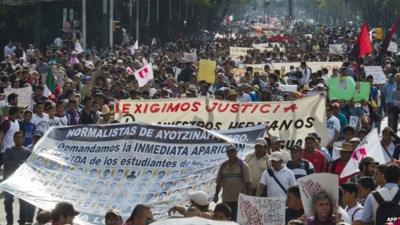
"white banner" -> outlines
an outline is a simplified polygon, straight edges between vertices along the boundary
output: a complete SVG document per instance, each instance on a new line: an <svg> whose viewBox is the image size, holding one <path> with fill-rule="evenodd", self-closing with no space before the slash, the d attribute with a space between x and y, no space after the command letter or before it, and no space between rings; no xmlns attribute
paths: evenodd
<svg viewBox="0 0 400 225"><path fill-rule="evenodd" d="M123 122L131 122L135 121L158 124L171 125L193 125L212 130L227 129L246 127L262 124L268 124L271 133L285 140L285 148L289 149L292 145L297 144L302 145L304 139L309 132L317 132L322 137L322 145L326 144L325 102L325 98L319 95L316 96L307 97L300 100L292 101L264 102L255 102L243 103L202 98L171 99L138 101L128 100L123 100L117 103L115 108L116 118Z"/></svg>
<svg viewBox="0 0 400 225"><path fill-rule="evenodd" d="M303 205L305 214L307 217L314 216L314 212L312 204L312 197L317 193L323 191L327 192L332 199L336 206L338 205L339 193L339 176L335 174L325 173L315 173L298 179L297 181L300 189L301 198Z"/></svg>
<svg viewBox="0 0 400 225"><path fill-rule="evenodd" d="M239 56L243 56L243 57L247 55L247 51L252 49L253 48L239 47L230 47L230 56L232 59L236 59L241 57Z"/></svg>
<svg viewBox="0 0 400 225"><path fill-rule="evenodd" d="M126 220L137 203L145 203L153 206L153 212L157 219L167 217L168 209L176 204L183 204L187 200L187 194L192 191L202 190L213 196L215 189L215 180L217 171L221 163L227 159L226 150L229 143L236 143L241 157L254 150L252 146L245 143L254 143L256 138L262 136L264 132L264 125L252 128L225 131L223 135L196 127L179 127L138 124L114 124L99 126L79 126L51 128L35 147L31 156L10 178L0 184L1 189L29 202L39 208L51 210L58 201L67 201L72 203L80 213L77 219L77 224L104 224L104 214L110 209L118 210Z"/></svg>
<svg viewBox="0 0 400 225"><path fill-rule="evenodd" d="M11 88L11 86L8 86L5 90L4 88L4 93L6 97L10 94L13 93L18 94L18 106L20 107L24 107L29 106L29 107L33 106L33 98L32 94L33 94L32 88L33 87L29 86L22 88Z"/></svg>
<svg viewBox="0 0 400 225"><path fill-rule="evenodd" d="M373 77L373 84L385 84L386 82L386 77L382 68L382 66L364 66L364 69L366 77L367 77L370 75L374 76Z"/></svg>
<svg viewBox="0 0 400 225"><path fill-rule="evenodd" d="M254 72L263 72L264 70L264 66L266 65L270 65L271 69L274 70L283 70L285 74L286 73L290 71L290 67L292 66L295 68L300 67L300 62L289 62L285 63L281 63L263 64L243 64L239 65L239 68L244 70L244 69L248 67L252 67L254 68ZM317 71L322 69L323 68L327 68L329 72L330 71L334 68L339 68L342 66L343 62L339 61L331 62L326 61L328 62L306 62L307 66L311 68L312 72L317 72ZM236 71L237 73L240 71Z"/></svg>
<svg viewBox="0 0 400 225"><path fill-rule="evenodd" d="M241 225L285 225L285 216L286 198L269 198L257 197L240 194L238 202L238 209L237 222Z"/></svg>

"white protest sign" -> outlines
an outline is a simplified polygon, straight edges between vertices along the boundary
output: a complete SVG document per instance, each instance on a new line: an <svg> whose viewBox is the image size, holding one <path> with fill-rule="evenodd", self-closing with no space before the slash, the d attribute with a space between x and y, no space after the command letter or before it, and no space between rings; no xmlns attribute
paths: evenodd
<svg viewBox="0 0 400 225"><path fill-rule="evenodd" d="M310 39L314 36L311 34L305 34L305 36L304 34L305 38L310 38Z"/></svg>
<svg viewBox="0 0 400 225"><path fill-rule="evenodd" d="M329 44L329 54L337 54L339 55L344 53L342 44Z"/></svg>
<svg viewBox="0 0 400 225"><path fill-rule="evenodd" d="M104 215L110 208L119 211L125 220L130 214L137 203L145 203L153 206L152 211L156 218L166 218L168 209L177 204L183 204L188 201L187 196L189 192L200 190L213 195L215 190L215 180L218 169L222 162L227 160L226 149L231 142L238 146L240 158L253 151L252 145L257 137L261 137L265 131L265 126L225 131L217 133L196 127L161 126L131 123L120 124L58 127L50 129L46 134L36 145L30 158L10 177L0 184L0 189L10 193L42 209L51 209L58 201L67 201L72 203L80 214L78 218L81 224L104 224Z"/></svg>
<svg viewBox="0 0 400 225"><path fill-rule="evenodd" d="M296 85L280 85L279 87L280 91L287 92L297 92L297 90L298 86Z"/></svg>
<svg viewBox="0 0 400 225"><path fill-rule="evenodd" d="M373 84L385 84L386 82L386 77L382 68L382 66L364 66L364 69L366 77L367 77L370 75L374 76L373 77Z"/></svg>
<svg viewBox="0 0 400 225"><path fill-rule="evenodd" d="M249 196L243 194L239 194L237 222L241 225L285 225L285 216L286 198L269 198Z"/></svg>
<svg viewBox="0 0 400 225"><path fill-rule="evenodd" d="M237 223L233 222L223 221L219 221L206 219L199 217L192 217L188 218L174 218L158 221L150 224L153 225L238 225Z"/></svg>
<svg viewBox="0 0 400 225"><path fill-rule="evenodd" d="M350 116L349 122L349 126L350 126L357 130L358 129L358 125L359 121L360 120L358 116Z"/></svg>
<svg viewBox="0 0 400 225"><path fill-rule="evenodd" d="M197 62L197 56L196 51L192 52L184 52L184 60L190 62Z"/></svg>
<svg viewBox="0 0 400 225"><path fill-rule="evenodd" d="M314 210L312 204L312 199L314 195L322 191L326 191L331 198L336 206L338 205L339 193L338 189L339 187L339 176L335 174L325 173L315 173L298 179L297 181L300 189L301 198L303 205L305 214L307 217L314 216Z"/></svg>
<svg viewBox="0 0 400 225"><path fill-rule="evenodd" d="M391 41L389 44L388 48L387 49L388 53L389 52L397 53L398 51L398 44L395 42Z"/></svg>
<svg viewBox="0 0 400 225"><path fill-rule="evenodd" d="M5 89L4 90L4 94L7 96L12 93L18 94L18 106L21 107L29 106L33 106L33 100L32 93L33 93L31 85L23 88L11 88L11 86L9 86Z"/></svg>

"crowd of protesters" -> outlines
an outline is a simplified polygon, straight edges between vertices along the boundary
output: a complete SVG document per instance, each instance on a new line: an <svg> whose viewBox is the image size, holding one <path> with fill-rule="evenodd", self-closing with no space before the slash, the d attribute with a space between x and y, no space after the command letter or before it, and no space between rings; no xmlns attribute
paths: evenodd
<svg viewBox="0 0 400 225"><path fill-rule="evenodd" d="M243 159L238 158L236 146L231 146L227 152L227 161L222 164L217 175L215 197L201 191L189 194L192 203L189 207L175 206L169 211L188 217L195 216L220 220L235 220L239 193L257 196L287 198L286 224L376 224L381 225L385 215L384 211L399 212L400 188L400 169L397 163L400 156L400 139L397 135L397 127L400 110L400 57L382 50L380 41L374 40L374 51L362 59L353 59L350 54L354 46L358 32L356 26L331 27L301 23L295 24L291 32L285 33L283 28L276 28L279 34L273 38L258 34L254 35L249 22L242 22L229 25L217 35L203 30L194 38L177 40L173 42L142 45L137 49L133 49L129 40L111 49L98 50L94 47L82 51L61 47L50 47L45 51L41 51L32 45L26 46L9 42L4 49L4 59L0 65L0 124L1 166L4 165L4 179L11 175L29 156L34 145L50 127L83 124L98 124L119 123L114 116L114 105L120 99L136 99L195 98L201 96L237 102L294 100L317 94L326 93L327 82L330 78L346 76L357 82L366 80L372 84L369 101L326 101L328 145L322 146L320 134L310 132L305 139L304 146L294 145L289 150L282 149L279 137L270 135L256 140L255 150ZM380 164L370 157L364 158L359 165L360 173L340 179L341 198L337 206L331 197L323 191L313 196L314 217L306 218L300 196L297 179L309 174L326 172L340 175L354 150L372 128L378 128L387 164ZM59 203L52 212L43 211L38 214L38 223L70 224L77 213L69 203ZM213 85L197 79L198 63L184 60L184 52L196 52L198 59L209 59L217 61L216 81ZM276 46L272 51L249 50L246 55L233 60L229 55L229 46L250 47L254 43L279 42L284 50ZM125 224L144 225L153 220L149 206L138 204ZM155 78L142 88L132 73L143 67L148 62L152 62ZM6 87L21 88L28 86L32 88L33 105L18 104L18 95L14 93L5 95ZM363 66L378 65L383 67L388 82L383 85L373 85L371 76L363 71ZM34 215L34 207L20 199L20 224L32 223ZM343 61L342 67L313 71L306 65L311 61ZM254 72L252 67L247 68L238 81L234 78L232 70L242 64L256 64L267 63L263 72ZM5 192L5 206L8 225L14 224L12 212L13 196ZM124 221L117 211L110 211L105 216L105 224L121 225ZM345 53L337 55L329 55L329 44L342 44ZM289 72L269 65L277 62L295 62ZM279 89L280 84L298 84L297 92L285 92ZM54 76L55 88L49 93L49 76ZM350 116L358 118L359 126L349 126ZM209 207L209 199L219 203L223 200L212 211ZM388 116L388 127L381 127L381 120ZM391 211L387 209L387 202L392 202ZM335 151L339 157L332 158Z"/></svg>

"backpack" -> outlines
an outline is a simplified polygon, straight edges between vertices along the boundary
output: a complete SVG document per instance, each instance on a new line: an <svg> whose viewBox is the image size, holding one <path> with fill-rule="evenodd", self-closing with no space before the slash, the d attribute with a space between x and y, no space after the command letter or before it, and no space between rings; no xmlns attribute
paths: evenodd
<svg viewBox="0 0 400 225"><path fill-rule="evenodd" d="M399 203L400 199L400 189L399 189L396 194L391 201L385 201L379 193L378 191L374 191L372 194L378 204L378 207L376 212L375 225L383 225L387 224L387 220L392 217L396 217L400 215L400 207Z"/></svg>

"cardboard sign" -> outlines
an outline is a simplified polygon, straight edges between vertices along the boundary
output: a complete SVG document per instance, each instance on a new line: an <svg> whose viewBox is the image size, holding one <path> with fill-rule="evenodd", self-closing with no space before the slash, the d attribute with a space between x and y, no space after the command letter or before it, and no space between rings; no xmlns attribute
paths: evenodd
<svg viewBox="0 0 400 225"><path fill-rule="evenodd" d="M249 196L243 194L239 194L238 207L237 222L241 225L285 225L285 218L286 198L269 198Z"/></svg>
<svg viewBox="0 0 400 225"><path fill-rule="evenodd" d="M388 48L387 49L388 53L389 52L397 53L398 51L398 44L395 42L391 41L389 44Z"/></svg>
<svg viewBox="0 0 400 225"><path fill-rule="evenodd" d="M315 173L298 179L297 181L300 189L301 198L303 205L305 214L307 217L314 216L314 211L312 203L312 199L314 195L322 191L326 191L331 198L336 206L338 205L339 193L339 176L334 174L328 173Z"/></svg>
<svg viewBox="0 0 400 225"><path fill-rule="evenodd" d="M370 75L374 76L373 77L373 84L385 84L386 82L386 77L383 70L382 66L364 66L364 69L366 77Z"/></svg>
<svg viewBox="0 0 400 225"><path fill-rule="evenodd" d="M201 81L203 80L207 82L207 83L214 84L215 82L216 63L216 61L213 61L201 59L199 65L199 69L198 80Z"/></svg>

